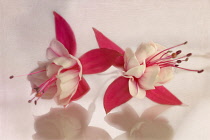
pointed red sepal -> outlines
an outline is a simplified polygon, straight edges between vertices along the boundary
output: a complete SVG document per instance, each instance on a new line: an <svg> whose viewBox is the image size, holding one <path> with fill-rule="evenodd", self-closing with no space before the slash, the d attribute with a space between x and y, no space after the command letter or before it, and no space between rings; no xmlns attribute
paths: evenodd
<svg viewBox="0 0 210 140"><path fill-rule="evenodd" d="M88 84L84 78L82 78L79 83L78 88L76 92L71 99L70 102L76 100L80 99L80 98L86 94L90 89L89 85Z"/></svg>
<svg viewBox="0 0 210 140"><path fill-rule="evenodd" d="M124 77L120 77L118 78L111 83L107 89L105 94L104 97L104 108L106 112L107 113L108 113L113 109L116 107L117 107L125 103L132 98L132 97L129 92L129 90L128 83L129 79Z"/></svg>
<svg viewBox="0 0 210 140"><path fill-rule="evenodd" d="M63 17L62 17L57 13L54 11L53 14L54 14L55 24L56 35L56 39L62 43L71 55L75 55L76 51L76 41L73 31L70 26Z"/></svg>
<svg viewBox="0 0 210 140"><path fill-rule="evenodd" d="M96 38L97 41L100 48L104 48L111 49L117 51L122 54L124 54L124 50L123 50L117 45L109 39L99 31L97 29L93 28Z"/></svg>
<svg viewBox="0 0 210 140"><path fill-rule="evenodd" d="M116 67L123 68L124 66L124 57L122 56L118 56L120 57L117 57L113 65Z"/></svg>
<svg viewBox="0 0 210 140"><path fill-rule="evenodd" d="M116 51L108 49L103 48L101 49L95 49L88 52L81 56L79 59L82 65L83 70L82 73L85 74L92 74L102 72L106 70L111 66L112 66L115 61L115 59L121 55L121 54Z"/></svg>
<svg viewBox="0 0 210 140"><path fill-rule="evenodd" d="M147 90L146 93L147 98L148 98L155 102L160 104L175 105L180 105L183 103L168 90L163 86L156 86L158 87L154 87L156 88L152 90Z"/></svg>

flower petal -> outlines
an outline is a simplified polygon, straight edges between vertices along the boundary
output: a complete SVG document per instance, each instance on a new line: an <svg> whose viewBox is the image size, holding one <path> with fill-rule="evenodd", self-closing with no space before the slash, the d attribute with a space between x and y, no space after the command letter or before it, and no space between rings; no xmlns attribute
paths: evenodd
<svg viewBox="0 0 210 140"><path fill-rule="evenodd" d="M57 40L61 42L65 47L68 50L69 54L73 55L74 56L76 52L76 41L73 31L70 26L63 17L61 17L58 13L54 12L53 12L55 20L55 24L56 36Z"/></svg>
<svg viewBox="0 0 210 140"><path fill-rule="evenodd" d="M57 73L61 67L61 66L56 65L52 63L50 64L46 67L46 74L49 78L56 74L57 74Z"/></svg>
<svg viewBox="0 0 210 140"><path fill-rule="evenodd" d="M157 47L156 47L155 43L151 42L149 43L142 43L137 49L135 54L140 64L144 62L144 60L152 55L157 51Z"/></svg>
<svg viewBox="0 0 210 140"><path fill-rule="evenodd" d="M155 89L151 90L147 90L146 94L147 98L151 99L151 100L160 104L175 105L180 105L183 103L169 91L163 86L157 86L159 87L155 87Z"/></svg>
<svg viewBox="0 0 210 140"><path fill-rule="evenodd" d="M80 81L76 92L72 97L70 101L78 100L80 98L86 94L90 89L90 88L88 84L84 78L83 77Z"/></svg>
<svg viewBox="0 0 210 140"><path fill-rule="evenodd" d="M142 89L137 85L139 84L135 82L137 81L133 81L135 80L131 78L130 80L129 78L129 91L132 96L140 99L144 98L146 94L146 91Z"/></svg>
<svg viewBox="0 0 210 140"><path fill-rule="evenodd" d="M174 72L172 67L164 67L166 68L161 68L159 73L157 79L155 86L158 86L163 84L169 81L173 78L173 74Z"/></svg>
<svg viewBox="0 0 210 140"><path fill-rule="evenodd" d="M124 73L124 75L133 76L137 78L140 78L142 74L143 74L145 69L145 65L139 65L141 66L137 66L128 70L128 71Z"/></svg>
<svg viewBox="0 0 210 140"><path fill-rule="evenodd" d="M148 67L147 67L144 74L142 76L139 80L139 83L142 88L146 90L154 89L156 87L154 87L156 79L157 79L157 76L160 70L160 67L156 65Z"/></svg>
<svg viewBox="0 0 210 140"><path fill-rule="evenodd" d="M123 68L124 66L124 60L123 56L118 56L120 57L117 57L113 65L116 67Z"/></svg>
<svg viewBox="0 0 210 140"><path fill-rule="evenodd" d="M55 39L53 39L50 44L50 45L47 50L46 55L48 59L52 59L58 57L68 57L69 55L68 50L64 47L62 43L61 43Z"/></svg>
<svg viewBox="0 0 210 140"><path fill-rule="evenodd" d="M59 57L57 58L56 58L52 61L57 65L61 66L65 69L66 68L68 68L74 65L75 63L76 65L76 60L64 57Z"/></svg>
<svg viewBox="0 0 210 140"><path fill-rule="evenodd" d="M83 131L82 132L79 136L79 139L75 139L78 140L112 140L111 136L103 129L97 127L89 126Z"/></svg>
<svg viewBox="0 0 210 140"><path fill-rule="evenodd" d="M104 97L104 106L106 113L108 113L113 109L118 106L119 106L124 103L131 99L132 97L129 92L128 84L128 80L130 79L124 77L120 77L118 78L111 83L107 89L105 94Z"/></svg>
<svg viewBox="0 0 210 140"><path fill-rule="evenodd" d="M124 66L126 70L128 70L132 68L140 65L135 55L131 49L129 48L127 48L124 55L124 59L125 65Z"/></svg>
<svg viewBox="0 0 210 140"><path fill-rule="evenodd" d="M88 52L81 56L80 59L79 59L82 65L83 70L83 74L92 74L102 72L108 69L114 63L116 58L119 57L120 54L116 51L108 49L102 48L104 49L95 49Z"/></svg>
<svg viewBox="0 0 210 140"><path fill-rule="evenodd" d="M105 118L104 118L107 123L113 127L115 127L115 128L120 130L129 132L136 123L138 123L139 119L139 117L136 111L128 104L124 104L121 111L107 114Z"/></svg>
<svg viewBox="0 0 210 140"><path fill-rule="evenodd" d="M58 78L56 84L58 89L57 90L56 96L60 96L59 97L60 100L70 96L70 97L73 96L73 95L76 91L78 86L79 80L78 71L68 70L68 71L61 73L56 77Z"/></svg>
<svg viewBox="0 0 210 140"><path fill-rule="evenodd" d="M109 49L114 50L120 53L120 54L124 54L124 51L117 45L109 39L99 31L97 29L93 28L96 38L97 41L100 48L105 48Z"/></svg>

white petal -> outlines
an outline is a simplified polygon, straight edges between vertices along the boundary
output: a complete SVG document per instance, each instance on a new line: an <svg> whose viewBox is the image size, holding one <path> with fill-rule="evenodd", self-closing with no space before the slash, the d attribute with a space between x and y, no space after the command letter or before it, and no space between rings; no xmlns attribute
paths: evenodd
<svg viewBox="0 0 210 140"><path fill-rule="evenodd" d="M143 73L144 73L145 69L145 65L141 65L130 69L126 72L123 74L129 76L133 76L137 78L140 78Z"/></svg>
<svg viewBox="0 0 210 140"><path fill-rule="evenodd" d="M49 64L46 69L46 73L48 77L52 77L54 75L58 73L58 71L61 67L57 65L53 64Z"/></svg>
<svg viewBox="0 0 210 140"><path fill-rule="evenodd" d="M173 69L172 67L164 67L166 68L161 68L157 78L156 85L160 85L165 83L169 81L173 78L173 72L174 74Z"/></svg>
<svg viewBox="0 0 210 140"><path fill-rule="evenodd" d="M146 91L140 88L139 89L138 83L135 82L134 79L131 78L129 81L129 91L132 96L140 99L144 98L146 94Z"/></svg>
<svg viewBox="0 0 210 140"><path fill-rule="evenodd" d="M52 59L58 57L68 57L69 54L67 49L63 46L63 44L58 41L59 40L53 39L50 44L49 49L48 47L47 52L46 54L48 59Z"/></svg>
<svg viewBox="0 0 210 140"><path fill-rule="evenodd" d="M138 85L138 92L136 96L133 96L139 99L141 99L145 97L146 95L146 91L144 89L140 88L139 87Z"/></svg>
<svg viewBox="0 0 210 140"><path fill-rule="evenodd" d="M130 78L132 79L129 79L129 91L132 96L136 96L138 91L137 88L138 88L136 82L135 83L134 79Z"/></svg>
<svg viewBox="0 0 210 140"><path fill-rule="evenodd" d="M66 68L68 68L74 65L75 65L76 61L76 60L70 58L62 57L58 57L54 59L53 62L57 65L61 66L65 69Z"/></svg>
<svg viewBox="0 0 210 140"><path fill-rule="evenodd" d="M69 96L71 97L75 93L78 86L79 80L79 73L71 70L70 70L68 71L67 71L58 75L57 78L58 78L56 84L58 89L56 95L57 96L61 97L59 98L60 100L65 98Z"/></svg>
<svg viewBox="0 0 210 140"><path fill-rule="evenodd" d="M128 70L132 68L140 65L135 55L131 49L129 48L127 48L125 52L124 58L125 64L125 66L124 66L126 70Z"/></svg>
<svg viewBox="0 0 210 140"><path fill-rule="evenodd" d="M157 52L157 48L155 44L152 42L148 43L142 43L137 49L135 53L136 56L138 61L140 64L144 62L146 58L147 58L156 53Z"/></svg>
<svg viewBox="0 0 210 140"><path fill-rule="evenodd" d="M157 79L157 76L160 70L160 67L158 65L154 65L154 66L147 67L144 74L142 76L139 80L139 83L143 89L148 90L156 88L154 87L156 79Z"/></svg>

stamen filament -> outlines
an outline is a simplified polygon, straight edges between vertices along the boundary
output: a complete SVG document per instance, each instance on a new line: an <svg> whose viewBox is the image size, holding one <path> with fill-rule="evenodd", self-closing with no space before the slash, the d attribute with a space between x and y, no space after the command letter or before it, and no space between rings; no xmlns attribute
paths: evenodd
<svg viewBox="0 0 210 140"><path fill-rule="evenodd" d="M15 77L19 77L31 75L35 74L46 71L47 70L42 70L40 71L39 71L31 73L25 75L21 75L15 76L12 75L8 78L13 79Z"/></svg>
<svg viewBox="0 0 210 140"><path fill-rule="evenodd" d="M187 41L181 44L178 44L178 45L165 49L161 51L148 60L147 62L149 62L157 56L163 52L164 52L173 48L178 47L182 45L188 44L187 43Z"/></svg>

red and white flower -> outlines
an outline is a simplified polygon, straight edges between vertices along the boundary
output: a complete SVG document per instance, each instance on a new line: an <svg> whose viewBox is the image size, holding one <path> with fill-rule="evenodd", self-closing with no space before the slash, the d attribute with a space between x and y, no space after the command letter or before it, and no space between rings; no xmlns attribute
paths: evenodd
<svg viewBox="0 0 210 140"><path fill-rule="evenodd" d="M173 68L177 68L186 70L190 71L194 71L200 73L204 70L193 70L184 68L177 65L183 61L188 61L188 59L192 54L190 53L186 55L178 57L182 50L175 51L177 52L172 53L171 49L178 47L187 43L187 42L168 48L166 48L156 43L151 42L147 43L142 43L137 49L135 53L130 49L123 50L109 39L100 32L98 30L94 29L95 34L98 44L100 48L106 48L112 50L114 50L121 55L114 61L114 66L119 67L123 69L122 76L113 81L107 89L104 98L104 107L107 113L111 111L114 108L128 101L133 97L144 98L145 96L154 101L161 104L180 105L183 103L178 99L169 91L162 85L169 81L173 78Z"/></svg>
<svg viewBox="0 0 210 140"><path fill-rule="evenodd" d="M48 49L47 50L47 54L48 62L43 63L39 63L39 68L29 74L28 78L31 83L35 95L32 99L28 101L29 103L33 101L37 105L37 101L41 98L50 99L54 98L57 104L66 106L72 101L76 100L80 98L88 92L90 88L86 81L83 77L84 74L91 74L103 72L111 66L112 66L114 61L119 55L117 52L106 48L102 49L95 49L88 52L83 55L79 58L75 57L76 51L76 40L73 31L70 26L65 19L55 12L54 11L55 23L56 35L56 39L52 40ZM11 79L19 76L10 76Z"/></svg>

